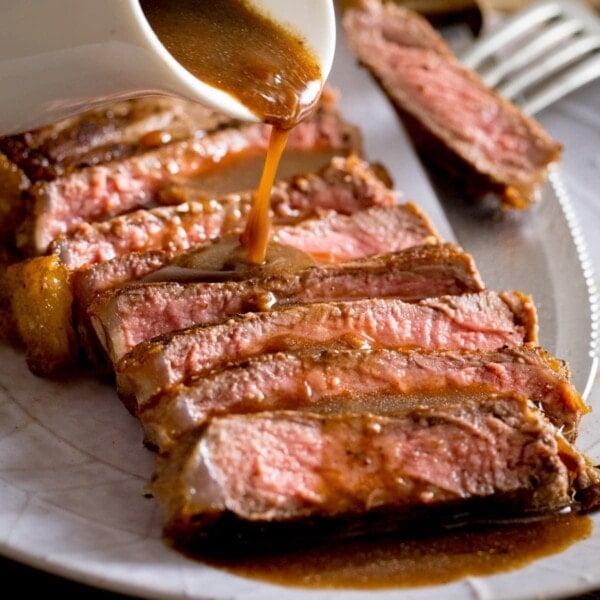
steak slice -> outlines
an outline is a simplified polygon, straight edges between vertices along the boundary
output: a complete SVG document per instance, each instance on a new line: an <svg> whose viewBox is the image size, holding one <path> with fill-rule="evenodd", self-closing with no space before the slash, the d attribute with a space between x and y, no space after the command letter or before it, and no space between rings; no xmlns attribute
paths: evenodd
<svg viewBox="0 0 600 600"><path fill-rule="evenodd" d="M174 206L140 209L105 221L78 224L71 233L61 235L52 242L48 249L49 253L57 255L60 261L69 268L76 269L88 264L101 263L132 252L161 250L181 253L195 245L208 243L212 239L221 236L228 223L234 219L238 228L242 221L242 215L248 213L248 202L242 202L240 197L232 197L215 200L207 198L205 202L188 202Z"/></svg>
<svg viewBox="0 0 600 600"><path fill-rule="evenodd" d="M420 15L389 2L384 4L376 0L366 0L357 8L346 11L343 22L348 42L359 60L369 69L405 120L410 131L417 130L424 134L422 149L441 166L447 166L451 158L461 167L460 176L464 181L466 167L471 175L471 184L496 192L507 207L525 208L533 201L541 183L545 180L548 166L559 159L561 148L536 121L524 115L521 110L484 84L477 74L466 68L454 57L445 42Z"/></svg>
<svg viewBox="0 0 600 600"><path fill-rule="evenodd" d="M19 232L18 246L32 253L44 253L54 238L70 231L80 223L106 219L139 207L151 205L160 188L176 180L197 176L212 169L225 160L254 151L266 151L270 127L260 122L221 129L207 135L165 145L157 149L117 161L83 168L50 181L39 181L29 189L29 212ZM360 143L356 128L345 122L333 106L324 103L313 115L294 128L289 137L288 146L290 150L315 150L320 148L335 149L341 153L348 153L358 149Z"/></svg>
<svg viewBox="0 0 600 600"><path fill-rule="evenodd" d="M324 413L348 413L371 412L379 414L393 414L399 410L422 402L424 396L451 394L460 391L467 393L517 393L540 405L548 418L571 442L575 439L580 418L589 410L569 380L564 364L533 345L484 351L474 350L431 351L421 350L319 350L268 354L249 359L240 365L195 378L187 384L178 384L162 391L137 412L144 429L146 443L164 450L171 447L183 435L201 426L212 417L235 413L248 413L279 410L297 410Z"/></svg>
<svg viewBox="0 0 600 600"><path fill-rule="evenodd" d="M239 281L184 283L173 281L135 285L108 290L96 296L87 311L95 331L114 363L139 343L162 334L199 324L215 323L240 313L261 311L294 303L319 302L377 297L396 297L408 301L416 301L429 297L480 291L484 288L471 256L448 244L413 247L402 251L330 266L312 267L295 272L289 271Z"/></svg>
<svg viewBox="0 0 600 600"><path fill-rule="evenodd" d="M0 231L4 243L8 246L15 245L15 233L19 224L27 217L28 203L23 201L24 193L35 181L48 181L80 168L126 158L135 154L139 154L161 145L191 137L198 132L212 131L227 124L232 125L230 119L197 104L166 97L146 97L111 104L22 134L0 137L0 149L5 153L0 153Z"/></svg>
<svg viewBox="0 0 600 600"><path fill-rule="evenodd" d="M190 138L197 132L212 131L231 122L231 119L199 104L162 96L151 96L113 103L25 133L0 138L0 150L33 181L48 181L80 168L125 158L163 144Z"/></svg>
<svg viewBox="0 0 600 600"><path fill-rule="evenodd" d="M264 312L244 314L215 325L194 327L164 335L138 345L116 364L118 392L128 406L141 405L165 386L188 381L194 375L241 361L265 352L338 343L376 348L419 347L434 349L493 349L506 345L513 346L538 339L535 309L531 298L518 292L485 292L427 299L411 304L392 298L381 298L343 302L304 304Z"/></svg>
<svg viewBox="0 0 600 600"><path fill-rule="evenodd" d="M327 218L304 221L297 225L274 228L275 234L283 229L287 232L286 243L305 253L307 259L323 260L327 258L343 261L424 244L432 244L440 239L428 218L412 203L376 207L348 216L331 213ZM174 270L177 278L188 277L199 279L213 277L214 273L207 274L193 265L203 262L204 251L216 250L215 255L224 256L220 250L231 247L231 239L227 239L223 245L211 244L195 247L182 254L165 253L160 256L152 252L146 261L143 254L134 254L135 278L156 281L172 279ZM96 291L114 288L114 267L119 272L118 285L125 284L124 275L130 269L127 264L115 259L115 266L92 268L79 278L78 287L82 288L81 292L75 292L75 297L90 300ZM90 322L86 313L87 303L80 303L80 330L83 340L92 344L87 349L91 357L100 357L95 333L91 334ZM100 339L104 341L113 359L120 357L122 349L112 348L106 335L99 328ZM293 235L294 229L302 229L299 235ZM432 251L428 251L431 258L436 254ZM254 303L254 310L261 307ZM102 283L102 277L106 277L107 281ZM471 259L464 257L468 264ZM256 299L256 292L251 296ZM173 307L168 310L177 310Z"/></svg>
<svg viewBox="0 0 600 600"><path fill-rule="evenodd" d="M224 550L234 544L276 540L278 535L289 544L295 534L303 538L338 533L350 535L376 531L381 518L396 531L408 530L410 520L440 518L455 526L457 515L476 517L525 517L545 515L568 507L588 509L591 502L597 505L600 476L586 458L569 444L536 407L523 396L479 395L435 398L390 417L370 414L323 415L281 411L211 418L206 427L179 442L170 453L159 456L151 490L163 510L166 535L180 545L197 544L209 551Z"/></svg>
<svg viewBox="0 0 600 600"><path fill-rule="evenodd" d="M58 255L62 263L71 268L76 268L85 264L105 261L129 252L148 250L167 250L171 252L181 252L195 245L205 243L224 234L243 231L254 191L228 195L217 199L210 198L193 188L187 191L180 186L176 193L191 198L181 203L149 210L142 209L101 222L79 224L70 233L60 236L50 244L49 251ZM391 206L397 202L397 196L369 165L357 156L353 155L347 158L337 156L319 173L298 176L276 182L272 192L273 215L276 222L303 220L329 210L346 215L373 206Z"/></svg>

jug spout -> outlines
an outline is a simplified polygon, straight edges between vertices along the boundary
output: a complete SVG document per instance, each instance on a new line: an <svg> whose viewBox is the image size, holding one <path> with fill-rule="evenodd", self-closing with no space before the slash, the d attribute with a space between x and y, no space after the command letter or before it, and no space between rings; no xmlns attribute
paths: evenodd
<svg viewBox="0 0 600 600"><path fill-rule="evenodd" d="M3 2L0 42L0 135L23 132L110 102L152 94L176 96L201 103L241 120L256 121L260 118L230 94L204 83L180 65L166 49L150 26L138 0L79 0L75 3L71 0L21 0ZM275 20L292 24L292 28L314 48L321 65L324 81L332 64L335 41L335 24L332 0L251 0L257 9Z"/></svg>

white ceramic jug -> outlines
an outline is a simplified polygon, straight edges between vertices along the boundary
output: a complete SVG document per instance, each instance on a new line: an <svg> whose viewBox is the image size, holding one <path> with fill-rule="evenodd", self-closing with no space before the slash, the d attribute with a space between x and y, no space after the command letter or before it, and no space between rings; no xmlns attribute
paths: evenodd
<svg viewBox="0 0 600 600"><path fill-rule="evenodd" d="M192 75L171 56L151 29L137 0L0 0L0 135L21 132L49 123L107 102L149 94L166 94L197 101L240 119L256 121L257 117L233 97L202 82ZM286 25L303 38L319 59L324 81L328 75L333 59L335 40L335 20L332 0L250 0L255 7L275 21Z"/></svg>

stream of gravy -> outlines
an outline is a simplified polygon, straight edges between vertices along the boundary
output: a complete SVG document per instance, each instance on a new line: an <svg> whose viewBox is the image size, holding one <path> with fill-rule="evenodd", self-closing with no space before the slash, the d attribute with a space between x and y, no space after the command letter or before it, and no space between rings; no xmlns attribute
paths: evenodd
<svg viewBox="0 0 600 600"><path fill-rule="evenodd" d="M270 203L271 191L282 155L288 138L289 131L274 126L271 133L265 164L244 232L241 237L241 245L246 248L248 262L256 265L264 263L267 252L267 247L270 237L270 228L271 224L270 213Z"/></svg>
<svg viewBox="0 0 600 600"><path fill-rule="evenodd" d="M264 122L273 126L263 171L246 227L240 239L248 264L259 265L265 261L270 231L269 203L271 190L286 143L289 130L315 109L323 86L321 71L318 61L302 40L292 33L259 13L245 0L141 0L141 6L150 25L165 47L179 63L199 79L234 96Z"/></svg>

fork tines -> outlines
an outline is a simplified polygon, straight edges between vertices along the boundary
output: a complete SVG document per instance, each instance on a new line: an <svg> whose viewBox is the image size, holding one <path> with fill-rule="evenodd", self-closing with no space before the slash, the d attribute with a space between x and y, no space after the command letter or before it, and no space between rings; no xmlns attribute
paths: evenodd
<svg viewBox="0 0 600 600"><path fill-rule="evenodd" d="M533 4L505 21L496 29L476 42L461 58L465 65L479 72L488 85L496 88L505 96L518 102L526 113L533 114L577 88L600 76L600 19L593 11L577 0L546 0Z"/></svg>

